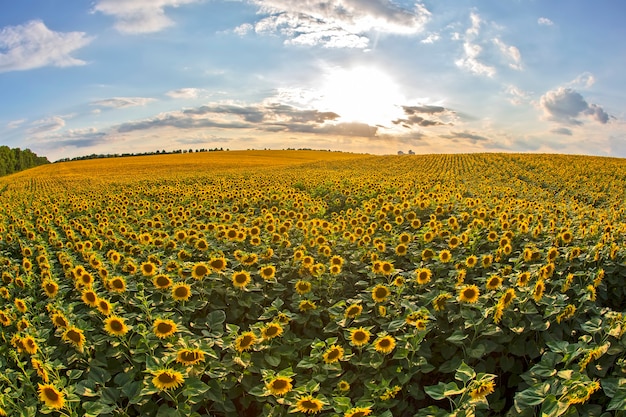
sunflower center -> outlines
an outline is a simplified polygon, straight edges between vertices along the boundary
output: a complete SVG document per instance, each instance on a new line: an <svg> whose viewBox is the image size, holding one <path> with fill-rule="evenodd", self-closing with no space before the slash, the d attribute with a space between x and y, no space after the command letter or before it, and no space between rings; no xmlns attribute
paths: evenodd
<svg viewBox="0 0 626 417"><path fill-rule="evenodd" d="M173 330L171 324L163 322L162 322L158 324L157 329L158 332L163 334L168 333Z"/></svg>
<svg viewBox="0 0 626 417"><path fill-rule="evenodd" d="M320 407L319 406L316 402L309 400L306 400L302 401L301 405L304 409L311 410L316 410Z"/></svg>
<svg viewBox="0 0 626 417"><path fill-rule="evenodd" d="M328 359L331 360L337 359L340 355L340 353L338 349L332 349L328 354Z"/></svg>
<svg viewBox="0 0 626 417"><path fill-rule="evenodd" d="M463 294L465 298L470 299L474 298L476 295L476 293L474 289L470 288L464 290Z"/></svg>
<svg viewBox="0 0 626 417"><path fill-rule="evenodd" d="M88 291L85 295L85 297L87 301L92 303L96 301L96 297L95 293L89 292Z"/></svg>
<svg viewBox="0 0 626 417"><path fill-rule="evenodd" d="M183 287L180 287L175 290L175 295L178 297L184 298L188 296L188 293L187 288Z"/></svg>
<svg viewBox="0 0 626 417"><path fill-rule="evenodd" d="M43 391L44 394L46 398L50 400L51 402L55 402L59 400L60 396L59 395L54 389L50 388L45 388Z"/></svg>
<svg viewBox="0 0 626 417"><path fill-rule="evenodd" d="M81 337L80 333L74 330L70 330L67 334L67 338L71 340L73 342L77 344L80 343L81 339Z"/></svg>
<svg viewBox="0 0 626 417"><path fill-rule="evenodd" d="M122 281L118 279L111 281L112 288L120 289L124 288L124 285Z"/></svg>
<svg viewBox="0 0 626 417"><path fill-rule="evenodd" d="M389 339L383 339L379 342L379 346L383 348L388 348L391 344Z"/></svg>
<svg viewBox="0 0 626 417"><path fill-rule="evenodd" d="M239 284L244 284L247 280L247 276L244 274L237 274L235 277L235 281Z"/></svg>
<svg viewBox="0 0 626 417"><path fill-rule="evenodd" d="M176 380L173 374L166 372L159 374L158 379L159 381L164 384L169 384L175 381Z"/></svg>
<svg viewBox="0 0 626 417"><path fill-rule="evenodd" d="M359 331L354 333L354 338L355 340L360 342L366 340L367 336L365 333L366 332Z"/></svg>
<svg viewBox="0 0 626 417"><path fill-rule="evenodd" d="M196 361L198 358L198 353L196 352L190 351L186 351L181 353L181 357L184 361L191 362Z"/></svg>
<svg viewBox="0 0 626 417"><path fill-rule="evenodd" d="M246 335L242 338L241 342L241 346L243 347L247 347L251 345L253 341L253 339L250 335Z"/></svg>
<svg viewBox="0 0 626 417"><path fill-rule="evenodd" d="M273 336L277 334L278 332L278 327L274 326L271 326L267 328L265 332L267 336Z"/></svg>
<svg viewBox="0 0 626 417"><path fill-rule="evenodd" d="M272 382L272 388L274 388L276 390L282 390L286 388L287 388L287 381L286 381L282 379L278 379Z"/></svg>
<svg viewBox="0 0 626 417"><path fill-rule="evenodd" d="M114 320L110 322L110 326L113 331L118 332L123 330L123 324L118 320Z"/></svg>
<svg viewBox="0 0 626 417"><path fill-rule="evenodd" d="M159 276L156 281L158 286L164 287L169 285L169 278L168 278L165 276Z"/></svg>
<svg viewBox="0 0 626 417"><path fill-rule="evenodd" d="M205 275L208 273L208 269L204 266L202 265L198 265L197 267L196 265L195 271L197 275Z"/></svg>
<svg viewBox="0 0 626 417"><path fill-rule="evenodd" d="M378 288L375 293L375 294L378 299L382 299L386 297L387 297L388 293L386 288Z"/></svg>
<svg viewBox="0 0 626 417"><path fill-rule="evenodd" d="M50 293L54 293L56 290L56 288L54 284L50 283L47 283L45 289L46 287L46 292Z"/></svg>

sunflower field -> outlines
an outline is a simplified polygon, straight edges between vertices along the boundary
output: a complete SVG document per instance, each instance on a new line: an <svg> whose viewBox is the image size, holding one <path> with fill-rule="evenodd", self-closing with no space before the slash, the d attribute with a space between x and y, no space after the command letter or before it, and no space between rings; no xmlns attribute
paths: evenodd
<svg viewBox="0 0 626 417"><path fill-rule="evenodd" d="M626 160L586 156L502 154L378 156L312 151L230 151L132 157L56 163L0 178L0 416L348 416L626 416Z"/></svg>

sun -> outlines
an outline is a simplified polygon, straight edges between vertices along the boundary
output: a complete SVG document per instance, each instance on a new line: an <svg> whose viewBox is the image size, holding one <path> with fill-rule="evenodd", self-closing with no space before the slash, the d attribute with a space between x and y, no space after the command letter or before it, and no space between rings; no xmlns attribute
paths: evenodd
<svg viewBox="0 0 626 417"><path fill-rule="evenodd" d="M319 89L319 98L316 106L322 110L335 112L340 116L337 121L346 122L358 122L373 125L388 125L393 121L403 116L401 104L406 102L399 86L390 75L375 67L360 66L353 68L331 68L326 74Z"/></svg>

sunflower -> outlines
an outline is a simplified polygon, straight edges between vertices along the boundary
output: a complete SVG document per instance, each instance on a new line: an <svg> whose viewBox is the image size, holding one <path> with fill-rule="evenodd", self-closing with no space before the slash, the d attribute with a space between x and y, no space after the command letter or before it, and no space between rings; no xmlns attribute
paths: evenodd
<svg viewBox="0 0 626 417"><path fill-rule="evenodd" d="M502 278L496 275L494 275L487 280L486 284L486 288L489 290L493 290L497 289L501 286L502 282Z"/></svg>
<svg viewBox="0 0 626 417"><path fill-rule="evenodd" d="M370 333L366 328L360 327L361 328L351 329L350 332L350 339L352 344L358 347L367 344L370 338Z"/></svg>
<svg viewBox="0 0 626 417"><path fill-rule="evenodd" d="M592 394L600 388L600 384L596 381L592 381L592 382L588 384L582 383L578 383L568 390L566 397L569 404L580 404L584 403L589 399Z"/></svg>
<svg viewBox="0 0 626 417"><path fill-rule="evenodd" d="M331 364L337 362L343 358L344 354L344 350L341 346L335 345L333 345L325 351L323 355L324 362L328 364Z"/></svg>
<svg viewBox="0 0 626 417"><path fill-rule="evenodd" d="M450 262L452 259L452 255L450 251L446 249L443 249L439 254L439 258L441 262L446 263Z"/></svg>
<svg viewBox="0 0 626 417"><path fill-rule="evenodd" d="M418 284L423 285L429 282L430 282L432 275L432 271L428 268L420 268L415 271L415 273L416 279Z"/></svg>
<svg viewBox="0 0 626 417"><path fill-rule="evenodd" d="M493 255L489 254L488 255L484 255L482 258L482 265L485 269L486 268L490 267L493 262Z"/></svg>
<svg viewBox="0 0 626 417"><path fill-rule="evenodd" d="M445 310L446 306L448 300L452 298L452 295L448 293L440 293L432 302L433 308L437 311L441 311Z"/></svg>
<svg viewBox="0 0 626 417"><path fill-rule="evenodd" d="M210 273L210 269L206 264L202 263L197 263L192 267L192 271L191 274L194 279L199 280L203 278Z"/></svg>
<svg viewBox="0 0 626 417"><path fill-rule="evenodd" d="M185 348L177 351L176 362L188 366L195 365L201 362L204 362L205 358L205 354L202 350L198 349L191 349Z"/></svg>
<svg viewBox="0 0 626 417"><path fill-rule="evenodd" d="M99 298L95 292L95 291L94 291L90 289L84 291L83 290L81 298L84 303L91 307L97 307Z"/></svg>
<svg viewBox="0 0 626 417"><path fill-rule="evenodd" d="M479 401L484 399L488 395L494 392L494 388L495 386L494 382L490 380L491 381L485 381L479 382L475 388L470 391L470 395L473 401Z"/></svg>
<svg viewBox="0 0 626 417"><path fill-rule="evenodd" d="M388 354L396 347L396 342L394 338L389 335L385 335L387 336L382 336L376 339L374 343L375 349L379 352L384 354Z"/></svg>
<svg viewBox="0 0 626 417"><path fill-rule="evenodd" d="M169 288L172 284L172 282L171 278L164 274L160 274L153 277L153 284L159 289L165 289Z"/></svg>
<svg viewBox="0 0 626 417"><path fill-rule="evenodd" d="M337 265L331 265L329 269L329 273L332 275L338 275L340 272L341 274L341 266Z"/></svg>
<svg viewBox="0 0 626 417"><path fill-rule="evenodd" d="M576 308L573 304L568 304L563 310L562 312L558 314L556 318L557 322L557 323L561 323L562 321L567 320L572 317L575 313L576 312Z"/></svg>
<svg viewBox="0 0 626 417"><path fill-rule="evenodd" d="M122 293L126 291L126 282L124 278L120 276L118 276L111 278L108 282L110 291L118 293Z"/></svg>
<svg viewBox="0 0 626 417"><path fill-rule="evenodd" d="M184 378L181 372L168 369L161 369L153 372L154 377L152 380L153 385L160 390L166 390L172 388L176 388L184 383Z"/></svg>
<svg viewBox="0 0 626 417"><path fill-rule="evenodd" d="M39 399L47 406L54 409L63 409L65 402L65 397L62 391L58 390L54 385L50 384L38 384Z"/></svg>
<svg viewBox="0 0 626 417"><path fill-rule="evenodd" d="M503 307L504 308L508 307L512 302L516 296L515 291L513 288L509 288L501 297L499 301L499 303L501 303Z"/></svg>
<svg viewBox="0 0 626 417"><path fill-rule="evenodd" d="M177 330L177 326L173 320L167 319L156 319L153 324L153 330L156 336L161 339L166 338L174 334Z"/></svg>
<svg viewBox="0 0 626 417"><path fill-rule="evenodd" d="M390 291L387 286L380 284L374 287L371 292L372 298L375 302L384 302L390 294Z"/></svg>
<svg viewBox="0 0 626 417"><path fill-rule="evenodd" d="M466 258L465 263L468 268L473 268L478 263L478 259L475 255L471 255Z"/></svg>
<svg viewBox="0 0 626 417"><path fill-rule="evenodd" d="M340 380L337 384L337 390L341 392L348 392L350 389L351 388L350 383L345 380Z"/></svg>
<svg viewBox="0 0 626 417"><path fill-rule="evenodd" d="M59 288L58 284L54 281L50 279L47 279L42 282L42 288L47 296L47 297L52 298L54 298L58 293Z"/></svg>
<svg viewBox="0 0 626 417"><path fill-rule="evenodd" d="M39 377L44 381L42 382L48 383L49 381L49 377L47 372L42 362L34 358L31 359L31 364L33 368L37 373Z"/></svg>
<svg viewBox="0 0 626 417"><path fill-rule="evenodd" d="M125 319L119 316L111 315L104 320L104 328L107 333L113 336L122 336L126 334L129 329L125 323Z"/></svg>
<svg viewBox="0 0 626 417"><path fill-rule="evenodd" d="M533 298L537 303L541 299L545 290L545 284L543 280L539 279L536 283L533 292Z"/></svg>
<svg viewBox="0 0 626 417"><path fill-rule="evenodd" d="M350 318L354 318L361 314L363 309L361 305L359 304L351 304L346 308L345 313L345 317Z"/></svg>
<svg viewBox="0 0 626 417"><path fill-rule="evenodd" d="M225 269L227 265L227 260L223 257L216 257L211 259L210 258L209 265L211 269L216 271L217 272L221 272Z"/></svg>
<svg viewBox="0 0 626 417"><path fill-rule="evenodd" d="M381 264L381 273L386 276L387 276L393 273L395 269L394 268L393 264L387 261L383 261Z"/></svg>
<svg viewBox="0 0 626 417"><path fill-rule="evenodd" d="M250 332L245 332L238 337L235 341L235 349L239 352L250 350L257 341L257 337L253 332L249 331Z"/></svg>
<svg viewBox="0 0 626 417"><path fill-rule="evenodd" d="M525 287L529 283L531 276L530 272L526 271L524 272L523 272L518 276L516 284L518 285L516 286Z"/></svg>
<svg viewBox="0 0 626 417"><path fill-rule="evenodd" d="M238 271L233 273L231 278L234 286L238 288L243 289L251 282L250 274L246 271Z"/></svg>
<svg viewBox="0 0 626 417"><path fill-rule="evenodd" d="M352 408L347 411L344 413L344 417L364 417L370 415L372 411L370 406L366 406L368 407L358 407Z"/></svg>
<svg viewBox="0 0 626 417"><path fill-rule="evenodd" d="M97 306L97 308L100 312L102 314L106 316L107 316L111 315L112 311L112 307L110 303L106 300L101 298L99 298Z"/></svg>
<svg viewBox="0 0 626 417"><path fill-rule="evenodd" d="M29 335L29 336L24 337L22 340L24 348L28 354L33 354L37 353L38 349L38 347L37 343L33 337Z"/></svg>
<svg viewBox="0 0 626 417"><path fill-rule="evenodd" d="M458 294L459 301L470 303L477 303L480 293L478 287L475 285L464 285L459 291L459 296Z"/></svg>
<svg viewBox="0 0 626 417"><path fill-rule="evenodd" d="M277 376L266 383L266 387L271 394L277 396L281 396L291 391L293 387L291 381L292 383L292 378L288 377L281 376Z"/></svg>
<svg viewBox="0 0 626 417"><path fill-rule="evenodd" d="M190 298L191 294L191 288L188 284L182 283L176 283L172 288L172 298L177 301L186 301Z"/></svg>
<svg viewBox="0 0 626 417"><path fill-rule="evenodd" d="M147 261L149 262L146 262L142 263L140 268L143 275L147 277L153 276L156 273L157 269L156 265L154 263Z"/></svg>
<svg viewBox="0 0 626 417"><path fill-rule="evenodd" d="M55 327L66 328L70 325L66 317L61 313L58 313L58 312L53 314L51 318L52 322Z"/></svg>
<svg viewBox="0 0 626 417"><path fill-rule="evenodd" d="M26 313L28 309L26 304L24 300L19 298L15 298L14 300L14 304L18 310L19 311L22 313Z"/></svg>
<svg viewBox="0 0 626 417"><path fill-rule="evenodd" d="M275 276L276 270L275 266L271 265L266 265L262 267L261 267L259 271L259 273L264 280L270 280L274 278Z"/></svg>
<svg viewBox="0 0 626 417"><path fill-rule="evenodd" d="M295 410L307 414L314 414L318 413L323 409L324 403L320 400L316 398L311 395L306 395L308 396L299 397L296 402L295 406Z"/></svg>
<svg viewBox="0 0 626 417"><path fill-rule="evenodd" d="M74 326L71 326L66 328L62 335L62 340L72 345L81 351L82 351L86 339L82 330Z"/></svg>
<svg viewBox="0 0 626 417"><path fill-rule="evenodd" d="M276 322L273 322L268 324L261 329L261 336L265 339L271 339L277 337L279 337L283 332L283 328L281 324Z"/></svg>
<svg viewBox="0 0 626 417"><path fill-rule="evenodd" d="M572 242L573 238L574 237L572 232L565 230L567 231L562 232L560 236L562 241L566 244L568 244Z"/></svg>
<svg viewBox="0 0 626 417"><path fill-rule="evenodd" d="M318 307L317 306L314 301L308 300L301 300L299 304L299 310L304 312L307 311L314 310Z"/></svg>
<svg viewBox="0 0 626 417"><path fill-rule="evenodd" d="M27 319L23 318L18 321L16 325L18 331L20 332L24 330L30 326L30 324Z"/></svg>
<svg viewBox="0 0 626 417"><path fill-rule="evenodd" d="M311 283L308 281L298 280L295 285L295 290L298 294L303 295L311 291Z"/></svg>

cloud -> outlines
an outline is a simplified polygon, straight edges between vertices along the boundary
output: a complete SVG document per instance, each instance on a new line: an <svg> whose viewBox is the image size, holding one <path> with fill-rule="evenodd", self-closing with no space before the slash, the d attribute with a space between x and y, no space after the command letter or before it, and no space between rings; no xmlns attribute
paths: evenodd
<svg viewBox="0 0 626 417"><path fill-rule="evenodd" d="M166 28L174 24L172 20L165 15L165 7L176 7L197 2L201 0L97 0L95 5L92 11L102 13L106 15L113 16L116 20L114 28L122 33L129 34L150 33L157 32Z"/></svg>
<svg viewBox="0 0 626 417"><path fill-rule="evenodd" d="M251 24L247 23L237 26L234 30L235 33L241 36L244 36L253 30L254 30L254 28Z"/></svg>
<svg viewBox="0 0 626 417"><path fill-rule="evenodd" d="M539 25L550 26L554 25L553 21L552 21L549 19L544 17L540 17L537 22Z"/></svg>
<svg viewBox="0 0 626 417"><path fill-rule="evenodd" d="M558 128L556 128L551 130L552 133L563 135L572 136L573 134L572 130L568 128L562 127Z"/></svg>
<svg viewBox="0 0 626 417"><path fill-rule="evenodd" d="M429 105L423 105L421 106L402 106L403 110L408 117L393 120L392 123L397 124L401 124L403 127L410 128L415 125L423 127L439 126L449 124L444 122L438 118L429 117L429 118L424 117L421 115L427 115L432 116L436 114L439 116L446 116L454 113L444 107Z"/></svg>
<svg viewBox="0 0 626 417"><path fill-rule="evenodd" d="M15 129L22 125L25 121L26 123L26 119L20 119L12 121L11 121L7 123L6 127L9 129Z"/></svg>
<svg viewBox="0 0 626 417"><path fill-rule="evenodd" d="M65 120L57 115L52 117L38 120L31 123L32 127L27 130L27 134L38 136L36 135L44 134L50 132L58 131L65 126Z"/></svg>
<svg viewBox="0 0 626 417"><path fill-rule="evenodd" d="M455 63L459 68L463 68L476 75L485 75L488 77L493 77L496 72L495 68L479 61L478 57L482 51L482 47L474 42L479 34L482 20L478 14L474 12L470 13L471 26L466 30L463 45L463 56L455 61ZM461 35L457 34L456 38L461 39Z"/></svg>
<svg viewBox="0 0 626 417"><path fill-rule="evenodd" d="M93 106L113 108L124 108L138 106L143 106L156 100L152 98L134 97L114 97L114 98L98 100L89 104Z"/></svg>
<svg viewBox="0 0 626 417"><path fill-rule="evenodd" d="M440 35L437 33L432 33L428 35L428 37L420 41L421 43L428 44L432 44L440 39Z"/></svg>
<svg viewBox="0 0 626 417"><path fill-rule="evenodd" d="M595 104L588 104L581 94L569 88L559 87L558 89L549 91L540 98L540 106L549 120L568 125L581 125L584 123L577 118L581 116L588 116L599 123L606 124L609 120L609 115L599 106Z"/></svg>
<svg viewBox="0 0 626 417"><path fill-rule="evenodd" d="M518 48L514 46L507 45L498 38L494 38L493 42L499 49L502 54L510 61L509 66L514 69L518 70L522 70L521 55Z"/></svg>
<svg viewBox="0 0 626 417"><path fill-rule="evenodd" d="M169 91L165 94L170 97L176 99L190 99L197 98L199 93L201 90L197 88L183 88L175 90Z"/></svg>
<svg viewBox="0 0 626 417"><path fill-rule="evenodd" d="M33 20L23 25L3 27L0 31L0 73L12 71L27 70L48 66L65 67L84 65L87 63L70 55L88 44L94 39L83 32L57 32L50 30L41 20Z"/></svg>
<svg viewBox="0 0 626 417"><path fill-rule="evenodd" d="M568 84L570 86L585 88L590 88L595 82L595 77L589 72L583 72Z"/></svg>
<svg viewBox="0 0 626 417"><path fill-rule="evenodd" d="M463 139L475 144L479 142L489 142L490 140L489 138L479 135L471 133L467 131L461 132L452 132L447 135L441 135L440 137L453 140L455 142L459 142L459 139Z"/></svg>
<svg viewBox="0 0 626 417"><path fill-rule="evenodd" d="M330 48L367 48L369 43L369 33L373 32L408 35L420 33L430 18L430 12L417 1L412 9L404 8L389 0L252 0L259 8L259 14L266 15L254 26L256 33L277 33L285 37L287 44L308 45L319 45ZM247 30L246 26L240 30Z"/></svg>
<svg viewBox="0 0 626 417"><path fill-rule="evenodd" d="M508 85L505 90L505 91L509 96L508 100L511 104L516 105L520 105L528 100L530 94L513 85Z"/></svg>

